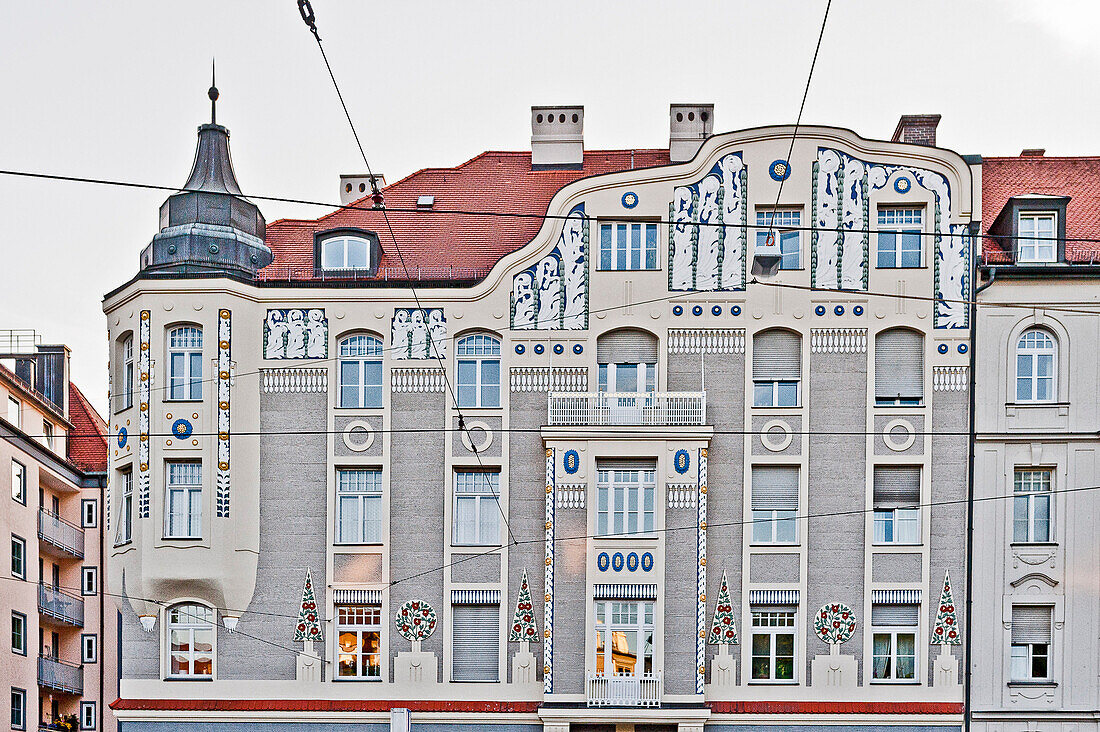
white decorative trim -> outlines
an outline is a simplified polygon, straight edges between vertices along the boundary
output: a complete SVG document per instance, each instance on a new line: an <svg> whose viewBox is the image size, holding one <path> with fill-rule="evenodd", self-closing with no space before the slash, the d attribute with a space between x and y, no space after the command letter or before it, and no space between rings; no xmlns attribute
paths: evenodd
<svg viewBox="0 0 1100 732"><path fill-rule="evenodd" d="M595 584L592 597L597 600L657 600L658 584Z"/></svg>
<svg viewBox="0 0 1100 732"><path fill-rule="evenodd" d="M697 492L698 488L696 484L668 484L666 488L668 508L678 509L695 508L697 505Z"/></svg>
<svg viewBox="0 0 1100 732"><path fill-rule="evenodd" d="M920 604L921 600L921 589L895 589L893 590L872 590L871 602L875 604Z"/></svg>
<svg viewBox="0 0 1100 732"><path fill-rule="evenodd" d="M486 422L478 420L466 423L465 428L460 434L462 442L466 449L471 452L482 453L490 447L493 441L493 432L491 427ZM475 446L471 438L471 430L481 430L484 436L481 442Z"/></svg>
<svg viewBox="0 0 1100 732"><path fill-rule="evenodd" d="M139 378L138 394L139 400L138 493L138 518L145 519L150 518L150 474L149 470L150 454L149 432L150 428L150 398L152 374L150 350L151 344L151 312L143 309L140 313L138 366Z"/></svg>
<svg viewBox="0 0 1100 732"><path fill-rule="evenodd" d="M761 444L770 451L775 452L780 452L788 448L791 444L793 440L793 433L790 427L784 420L776 419L772 419L765 423L760 430L759 437ZM774 428L779 428L785 435L776 442L773 442L770 433Z"/></svg>
<svg viewBox="0 0 1100 732"><path fill-rule="evenodd" d="M696 656L695 693L702 696L705 691L706 633L707 546L708 448L703 447L698 450L697 467L698 489L697 504L697 559Z"/></svg>
<svg viewBox="0 0 1100 732"><path fill-rule="evenodd" d="M585 508L586 489L586 484L573 484L561 485L557 487L557 507L565 509L581 509Z"/></svg>
<svg viewBox="0 0 1100 732"><path fill-rule="evenodd" d="M415 368L395 368L391 370L391 387L394 392L413 393L444 392L446 383L442 369L437 367L425 367Z"/></svg>
<svg viewBox="0 0 1100 732"><path fill-rule="evenodd" d="M218 403L217 420L218 433L217 438L216 507L216 517L227 519L230 515L230 492L231 488L230 457L230 404L233 367L231 357L231 311L227 309L220 309L218 323L218 352L217 367L218 371L217 392Z"/></svg>
<svg viewBox="0 0 1100 732"><path fill-rule="evenodd" d="M799 589L785 589L783 590L749 590L749 601L750 605L799 605Z"/></svg>
<svg viewBox="0 0 1100 732"><path fill-rule="evenodd" d="M902 452L912 447L915 442L915 429L912 423L907 420L901 418L892 420L885 425L883 429L882 436L884 442L888 448L896 452ZM893 434L893 430L899 427L906 431L907 436L899 441Z"/></svg>
<svg viewBox="0 0 1100 732"><path fill-rule="evenodd" d="M342 437L343 443L347 449L356 452L363 452L370 449L373 445L375 441L375 433L373 428L369 423L364 420L358 419L350 422L345 426L342 432ZM354 431L361 430L364 434L365 439L361 442L354 441Z"/></svg>
<svg viewBox="0 0 1100 732"><path fill-rule="evenodd" d="M546 461L545 466L545 528L544 551L545 558L544 593L544 693L549 694L553 693L553 644L554 610L554 560L555 480L555 448L547 448L545 454Z"/></svg>
<svg viewBox="0 0 1100 732"><path fill-rule="evenodd" d="M260 370L261 374L261 390L265 393L327 393L328 379L328 370L324 368L265 368Z"/></svg>
<svg viewBox="0 0 1100 732"><path fill-rule="evenodd" d="M378 589L349 589L342 588L333 590L334 598L334 604L342 605L348 604L380 605L382 602L382 590Z"/></svg>
<svg viewBox="0 0 1100 732"><path fill-rule="evenodd" d="M867 329L853 328L829 328L827 329L811 329L811 353L867 353Z"/></svg>
<svg viewBox="0 0 1100 732"><path fill-rule="evenodd" d="M673 354L706 353L741 354L745 353L745 329L669 329L668 334L668 351Z"/></svg>
<svg viewBox="0 0 1100 732"><path fill-rule="evenodd" d="M558 391L566 392L586 392L588 388L588 376L586 367L512 367L510 371L510 388L512 392Z"/></svg>
<svg viewBox="0 0 1100 732"><path fill-rule="evenodd" d="M933 391L963 391L969 386L969 366L934 366L932 374Z"/></svg>
<svg viewBox="0 0 1100 732"><path fill-rule="evenodd" d="M501 591L498 589L470 589L466 590L452 590L451 599L451 604L500 604L501 598Z"/></svg>

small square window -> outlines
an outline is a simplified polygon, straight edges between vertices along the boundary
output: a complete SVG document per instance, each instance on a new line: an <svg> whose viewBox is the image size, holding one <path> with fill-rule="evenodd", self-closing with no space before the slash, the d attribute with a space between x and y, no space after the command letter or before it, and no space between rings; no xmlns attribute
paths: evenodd
<svg viewBox="0 0 1100 732"><path fill-rule="evenodd" d="M98 521L98 501L95 499L82 499L81 506L82 528L96 528Z"/></svg>
<svg viewBox="0 0 1100 732"><path fill-rule="evenodd" d="M25 614L13 610L12 615L11 633L12 643L12 652L21 655L27 656L27 618Z"/></svg>
<svg viewBox="0 0 1100 732"><path fill-rule="evenodd" d="M81 701L80 706L80 728L83 730L96 730L96 702L92 701Z"/></svg>
<svg viewBox="0 0 1100 732"><path fill-rule="evenodd" d="M98 656L98 636L93 633L81 634L81 655L82 663L97 663L99 659Z"/></svg>
<svg viewBox="0 0 1100 732"><path fill-rule="evenodd" d="M81 594L85 596L89 596L98 594L98 567L82 567L81 572Z"/></svg>
<svg viewBox="0 0 1100 732"><path fill-rule="evenodd" d="M20 579L26 580L26 541L19 536L11 535L11 575Z"/></svg>

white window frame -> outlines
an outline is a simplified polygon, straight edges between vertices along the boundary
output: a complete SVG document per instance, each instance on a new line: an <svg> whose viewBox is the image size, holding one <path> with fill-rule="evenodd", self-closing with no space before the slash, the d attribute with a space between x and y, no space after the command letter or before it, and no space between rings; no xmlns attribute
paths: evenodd
<svg viewBox="0 0 1100 732"><path fill-rule="evenodd" d="M600 363L598 367L598 390L602 393L648 393L656 391L656 363ZM633 372L634 382L634 388L624 388L619 382L625 379L628 372Z"/></svg>
<svg viewBox="0 0 1100 732"><path fill-rule="evenodd" d="M92 498L88 499L81 499L81 528L96 528L98 525L98 503L97 499Z"/></svg>
<svg viewBox="0 0 1100 732"><path fill-rule="evenodd" d="M338 408L381 408L383 404L383 343L378 337L367 334L354 334L340 340L338 366L339 394ZM356 378L345 380L345 365L356 364ZM377 383L370 379L377 374Z"/></svg>
<svg viewBox="0 0 1100 732"><path fill-rule="evenodd" d="M881 269L899 269L920 268L925 266L925 251L923 231L924 223L924 208L908 206L883 206L878 209L876 243L876 266ZM911 253L913 249L904 247L905 241L911 241L915 234L918 245L919 264L903 264L903 255ZM882 234L893 234L894 242L892 249L883 249L886 241ZM893 258L894 264L883 264L881 258L887 251Z"/></svg>
<svg viewBox="0 0 1100 732"><path fill-rule="evenodd" d="M752 525L751 544L790 546L799 544L797 510L773 510L752 510ZM793 539L779 539L780 529L788 526L793 529Z"/></svg>
<svg viewBox="0 0 1100 732"><path fill-rule="evenodd" d="M1013 520L1012 543L1054 543L1053 491L1054 485L1054 470L1047 468L1016 468L1013 474ZM1038 534L1036 522L1037 504L1043 499L1046 503L1046 538L1036 538ZM1017 509L1022 503L1026 515L1022 539L1018 532L1020 526L1016 515Z"/></svg>
<svg viewBox="0 0 1100 732"><path fill-rule="evenodd" d="M8 403L7 418L8 422L18 429L22 429L22 402L14 396L8 395Z"/></svg>
<svg viewBox="0 0 1100 732"><path fill-rule="evenodd" d="M655 618L655 603L651 601L638 601L602 600L596 602L594 608L595 637L596 641L593 647L593 671L597 674L622 678L641 678L653 676L656 666L655 641L656 637ZM614 634L619 633L636 633L637 643L636 663L632 673L614 673L614 643L610 642ZM603 633L603 647L601 655L600 640ZM648 660L649 670L645 669Z"/></svg>
<svg viewBox="0 0 1100 732"><path fill-rule="evenodd" d="M98 594L98 567L94 566L83 566L81 569L81 596L94 596Z"/></svg>
<svg viewBox="0 0 1100 732"><path fill-rule="evenodd" d="M320 241L320 261L321 269L328 271L361 271L371 269L371 242L361 237L351 236L335 236ZM363 265L349 264L349 253L351 245L361 245L363 249ZM336 245L340 246L339 262L332 266L326 263L326 252Z"/></svg>
<svg viewBox="0 0 1100 732"><path fill-rule="evenodd" d="M1010 680L1016 682L1046 682L1052 680L1051 657L1052 643L1010 643ZM1034 664L1037 659L1046 659L1046 676L1033 676Z"/></svg>
<svg viewBox="0 0 1100 732"><path fill-rule="evenodd" d="M96 730L96 718L97 706L95 701L81 700L80 705L80 717L79 721L81 730Z"/></svg>
<svg viewBox="0 0 1100 732"><path fill-rule="evenodd" d="M11 575L22 580L26 580L27 576L27 557L26 540L12 533L11 538ZM20 567L19 571L16 570L16 546L20 546L19 553L19 559Z"/></svg>
<svg viewBox="0 0 1100 732"><path fill-rule="evenodd" d="M116 546L127 544L132 540L133 512L133 470L128 468L119 472L119 479L122 484L118 523L115 541Z"/></svg>
<svg viewBox="0 0 1100 732"><path fill-rule="evenodd" d="M490 471L455 470L452 508L453 518L452 546L501 546L501 510L499 483L500 472ZM467 516L473 516L472 524L462 519Z"/></svg>
<svg viewBox="0 0 1100 732"><path fill-rule="evenodd" d="M26 614L12 609L11 618L12 625L11 630L12 652L18 655L26 656L28 644L28 632L29 628ZM19 645L16 641L17 637L16 630L17 625L21 626L21 631L19 635Z"/></svg>
<svg viewBox="0 0 1100 732"><path fill-rule="evenodd" d="M99 659L99 650L98 635L94 633L81 633L81 655L82 663L98 663Z"/></svg>
<svg viewBox="0 0 1100 732"><path fill-rule="evenodd" d="M779 270L803 270L801 254L801 209L778 209L756 212L756 247L759 248L767 244L769 233L774 238L778 237L779 249L781 256Z"/></svg>
<svg viewBox="0 0 1100 732"><path fill-rule="evenodd" d="M871 626L871 683L919 683L921 678L920 663L920 654L917 642L917 626ZM898 671L899 650L897 637L905 635L912 636L912 661L913 675L908 677L898 677ZM881 677L875 676L876 670L875 660L883 656L876 654L875 635L888 635L890 640L890 649L888 659L890 675Z"/></svg>
<svg viewBox="0 0 1100 732"><path fill-rule="evenodd" d="M656 469L624 469L612 467L604 467L597 470L596 535L601 536L633 536L653 533L656 529Z"/></svg>
<svg viewBox="0 0 1100 732"><path fill-rule="evenodd" d="M170 461L166 463L165 512L164 537L168 539L199 539L202 535L202 505L203 501L202 478L202 463L198 461ZM191 476L176 472L176 466L195 467ZM173 516L181 516L180 533L176 533L173 524ZM178 501L182 501L182 510L172 511ZM197 482L182 482L188 478L197 479Z"/></svg>
<svg viewBox="0 0 1100 732"><path fill-rule="evenodd" d="M336 662L334 673L334 680L382 681L382 667L385 661L382 655L382 633L383 627L381 605L346 605L340 604L335 606L336 614L335 646L334 651ZM345 649L341 644L341 634L355 634L355 646ZM376 635L377 652L371 653L364 649L365 641L370 635ZM355 673L345 674L342 664L345 659L353 661L352 669ZM362 674L364 660L368 660L368 674ZM375 666L369 666L369 660L372 655L375 659ZM377 673L369 673L372 668Z"/></svg>
<svg viewBox="0 0 1100 732"><path fill-rule="evenodd" d="M55 439L55 432L53 423L43 418L42 433L42 444L52 451L55 451L54 441Z"/></svg>
<svg viewBox="0 0 1100 732"><path fill-rule="evenodd" d="M202 401L202 378L203 328L196 324L174 326L168 333L168 355L169 389L166 401Z"/></svg>
<svg viewBox="0 0 1100 732"><path fill-rule="evenodd" d="M27 469L25 465L12 458L11 465L12 495L12 499L23 505L27 504L26 492L27 474Z"/></svg>
<svg viewBox="0 0 1100 732"><path fill-rule="evenodd" d="M922 544L921 533L921 508L896 507L888 509L882 509L874 508L873 513L873 545L918 545ZM886 532L887 527L891 530L892 538L886 538ZM909 532L907 539L905 531Z"/></svg>
<svg viewBox="0 0 1100 732"><path fill-rule="evenodd" d="M463 408L499 408L501 404L501 343L499 339L489 334L473 334L459 338L456 349L456 378L458 407ZM486 367L490 364L495 364L496 370L495 383L486 373ZM466 379L470 374L463 375L464 367L472 367L473 381ZM469 398L472 389L473 400Z"/></svg>
<svg viewBox="0 0 1100 732"><path fill-rule="evenodd" d="M1016 263L1054 263L1058 261L1058 216L1056 211L1020 211L1017 215L1017 234ZM1050 236L1044 235L1039 230L1039 221L1050 221ZM1050 250L1049 255L1044 252L1046 248Z"/></svg>
<svg viewBox="0 0 1100 732"><path fill-rule="evenodd" d="M750 637L748 678L750 683L769 683L798 684L798 609L772 608L765 606L750 607ZM776 678L778 655L776 637L782 635L791 635L791 678ZM757 654L755 640L757 636L768 636L768 677L755 677L754 659L765 657L761 654Z"/></svg>
<svg viewBox="0 0 1100 732"><path fill-rule="evenodd" d="M165 669L167 678L201 679L214 678L216 667L216 613L214 609L196 602L182 602L169 607L165 612L165 646L166 652ZM172 672L173 655L172 640L174 631L186 636L186 648L180 652L186 659L188 672ZM196 649L196 633L208 632L210 649L208 655ZM209 655L210 673L197 674L193 672L196 661L204 658ZM187 615L173 621L174 614ZM195 607L201 610L201 614L194 611Z"/></svg>
<svg viewBox="0 0 1100 732"><path fill-rule="evenodd" d="M121 401L121 409L129 408L133 406L133 400L135 365L133 353L133 336L131 335L125 338L122 344L122 368L120 389Z"/></svg>
<svg viewBox="0 0 1100 732"><path fill-rule="evenodd" d="M597 271L648 271L660 269L659 253L660 249L659 223L642 221L622 221L600 221L599 255L597 259ZM610 257L606 267L604 258L605 252ZM605 241L605 232L609 233Z"/></svg>
<svg viewBox="0 0 1100 732"><path fill-rule="evenodd" d="M342 468L337 470L336 525L337 544L380 544L383 539L383 501L382 470L377 468Z"/></svg>
<svg viewBox="0 0 1100 732"><path fill-rule="evenodd" d="M451 677L452 682L467 683L500 683L499 653L501 634L500 607L499 603L472 603L468 604L451 604L452 628L452 643L455 648L452 652ZM473 630L474 626L483 633L490 629L495 632L495 650L490 652L486 643L483 656L473 656L478 663L485 664L477 669L485 674L479 678L476 673L464 678L464 672L472 669L463 668L466 664L458 662L468 660L471 654L463 644L462 630ZM482 609L484 617L477 619L486 621L487 627L480 625L467 627L463 625L460 616L466 614L459 608L465 608L467 612L475 612L474 608Z"/></svg>
<svg viewBox="0 0 1100 732"><path fill-rule="evenodd" d="M21 731L26 730L27 703L26 702L27 694L25 689L12 686L10 693L10 717L11 729Z"/></svg>
<svg viewBox="0 0 1100 732"><path fill-rule="evenodd" d="M1014 398L1016 403L1050 403L1058 400L1058 367L1059 345L1054 335L1042 328L1028 328L1017 339L1015 354L1015 385ZM1041 356L1050 356L1049 376L1041 376L1038 372ZM1040 381L1050 381L1050 398L1038 398ZM1030 363L1031 375L1021 375L1020 370L1021 358L1026 358ZM1021 398L1020 387L1022 383L1028 384L1028 396ZM1040 335L1045 338L1044 345L1038 345ZM1051 344L1048 348L1045 343Z"/></svg>

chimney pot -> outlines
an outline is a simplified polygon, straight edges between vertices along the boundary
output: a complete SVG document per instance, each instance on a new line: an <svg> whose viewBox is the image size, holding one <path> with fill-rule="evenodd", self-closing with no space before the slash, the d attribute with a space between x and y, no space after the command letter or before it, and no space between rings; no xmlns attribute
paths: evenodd
<svg viewBox="0 0 1100 732"><path fill-rule="evenodd" d="M583 134L584 108L580 104L570 106L532 106L531 111L531 161L533 167L552 167L579 168L583 166Z"/></svg>
<svg viewBox="0 0 1100 732"><path fill-rule="evenodd" d="M924 114L920 115L902 115L890 141L934 147L936 146L936 131L941 118L940 114Z"/></svg>
<svg viewBox="0 0 1100 732"><path fill-rule="evenodd" d="M713 131L713 104L702 103L700 104L670 104L670 127L669 150L670 161L674 163L691 160L699 150L703 142Z"/></svg>
<svg viewBox="0 0 1100 732"><path fill-rule="evenodd" d="M371 177L368 173L361 174L340 174L340 197L341 205L349 205L372 194ZM375 172L374 176L379 188L385 187L385 180L384 175Z"/></svg>

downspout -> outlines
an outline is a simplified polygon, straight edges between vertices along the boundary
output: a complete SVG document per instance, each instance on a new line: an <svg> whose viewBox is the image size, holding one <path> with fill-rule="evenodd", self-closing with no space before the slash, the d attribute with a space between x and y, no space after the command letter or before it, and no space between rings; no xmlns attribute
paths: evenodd
<svg viewBox="0 0 1100 732"><path fill-rule="evenodd" d="M994 283L997 268L991 268L989 280L975 289L970 304L970 341L969 448L967 494L967 517L965 601L964 672L964 732L970 732L972 711L972 662L973 610L974 504L974 491L976 448L976 427L975 420L976 398L977 314L977 295Z"/></svg>
<svg viewBox="0 0 1100 732"><path fill-rule="evenodd" d="M107 477L99 479L101 514L97 523L100 535L99 548L99 588L100 592L99 603L99 629L97 646L99 673L99 685L100 697L98 707L98 729L103 732L105 720L105 708L107 704L107 696L105 686L105 606L107 594L104 590L106 586L107 576L105 561L105 543L107 539L104 518L110 508L103 505L107 497L106 490Z"/></svg>

